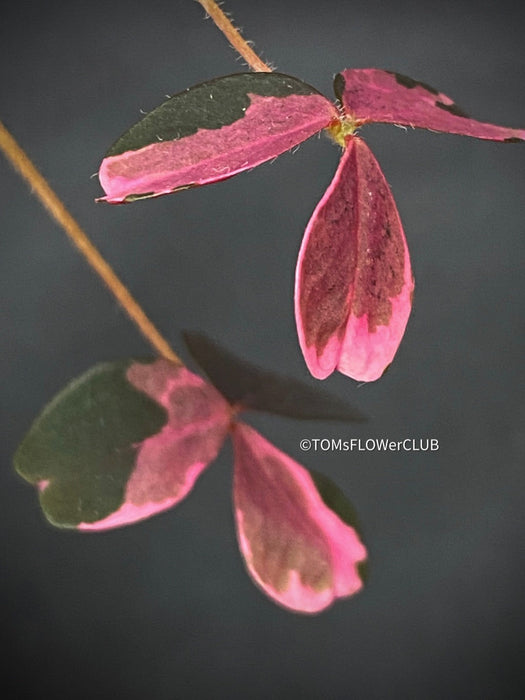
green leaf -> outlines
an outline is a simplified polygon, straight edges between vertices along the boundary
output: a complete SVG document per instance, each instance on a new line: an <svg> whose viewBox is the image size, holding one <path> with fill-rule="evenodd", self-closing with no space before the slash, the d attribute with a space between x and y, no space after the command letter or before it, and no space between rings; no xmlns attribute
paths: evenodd
<svg viewBox="0 0 525 700"><path fill-rule="evenodd" d="M185 332L183 336L190 353L222 395L232 404L239 405L246 410L256 410L299 419L319 419L361 422L367 419L356 409L340 399L303 382L264 370L237 357L211 340L203 334L192 332Z"/></svg>

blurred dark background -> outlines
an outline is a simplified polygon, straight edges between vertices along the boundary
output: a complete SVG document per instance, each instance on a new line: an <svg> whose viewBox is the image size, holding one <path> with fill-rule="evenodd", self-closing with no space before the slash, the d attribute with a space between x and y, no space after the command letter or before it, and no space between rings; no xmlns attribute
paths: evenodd
<svg viewBox="0 0 525 700"><path fill-rule="evenodd" d="M370 556L370 577L364 592L313 618L293 615L273 605L249 582L236 547L230 501L232 457L228 446L179 508L132 527L97 535L56 531L42 519L34 491L12 472L12 453L41 408L65 383L101 360L148 354L147 345L11 168L0 158L2 333L1 588L9 674L15 684L10 697L191 699L196 698L371 698L522 698L524 694L524 366L524 148L377 125L363 131L391 184L405 227L416 277L415 305L405 338L390 371L378 382L362 386L338 374L321 385L371 414L368 425L304 422L255 415L250 421L291 456L335 479L359 512ZM223 183L119 208L93 203L102 190L94 176L105 151L124 130L169 95L208 78L244 70L225 40L192 0L137 2L15 2L3 8L0 29L0 115L177 350L183 352L180 331L186 328L203 331L249 360L309 381L296 340L292 300L295 261L305 224L335 170L339 151L324 137L304 143L297 152ZM332 96L332 75L345 67L381 67L401 72L439 88L475 118L525 128L524 9L514 2L430 3L324 0L227 1L227 6L265 59ZM432 453L300 453L300 437L438 438L441 449Z"/></svg>

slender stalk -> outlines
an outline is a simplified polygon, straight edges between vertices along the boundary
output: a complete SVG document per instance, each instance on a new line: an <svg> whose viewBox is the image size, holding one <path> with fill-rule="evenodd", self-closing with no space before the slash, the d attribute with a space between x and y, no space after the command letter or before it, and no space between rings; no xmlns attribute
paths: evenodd
<svg viewBox="0 0 525 700"><path fill-rule="evenodd" d="M96 272L143 335L160 355L179 364L183 363L174 352L118 277L69 212L42 175L2 123L0 121L0 149L16 170L29 185L51 217L58 223L95 272Z"/></svg>
<svg viewBox="0 0 525 700"><path fill-rule="evenodd" d="M243 58L253 71L260 72L272 72L272 68L265 63L255 52L226 15L214 0L196 0L205 10L232 46Z"/></svg>

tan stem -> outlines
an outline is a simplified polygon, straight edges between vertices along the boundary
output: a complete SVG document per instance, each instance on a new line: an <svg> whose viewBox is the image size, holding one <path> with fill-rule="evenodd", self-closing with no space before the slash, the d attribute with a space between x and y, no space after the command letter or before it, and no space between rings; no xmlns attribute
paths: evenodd
<svg viewBox="0 0 525 700"><path fill-rule="evenodd" d="M232 46L243 58L253 71L260 72L272 72L272 68L265 63L253 50L247 42L214 0L196 0L205 10Z"/></svg>
<svg viewBox="0 0 525 700"><path fill-rule="evenodd" d="M174 362L182 364L181 360L174 352L149 319L145 313L69 212L42 175L36 168L27 155L0 121L0 149L13 166L29 185L51 217L58 223L89 264L104 282L131 319L157 352L162 356Z"/></svg>

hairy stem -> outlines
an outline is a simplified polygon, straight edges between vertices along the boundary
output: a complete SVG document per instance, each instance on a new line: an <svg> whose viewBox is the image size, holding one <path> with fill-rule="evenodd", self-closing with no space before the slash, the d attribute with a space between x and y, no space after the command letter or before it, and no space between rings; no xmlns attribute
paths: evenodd
<svg viewBox="0 0 525 700"><path fill-rule="evenodd" d="M24 151L0 121L0 149L16 170L29 185L51 217L58 223L72 242L103 281L143 335L160 355L174 362L183 364L146 315L142 309L72 216Z"/></svg>
<svg viewBox="0 0 525 700"><path fill-rule="evenodd" d="M214 0L196 0L205 10L232 46L243 58L253 71L260 72L272 72L272 68L265 63L253 50L247 42Z"/></svg>

